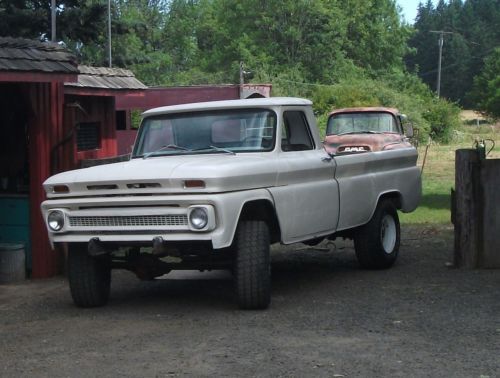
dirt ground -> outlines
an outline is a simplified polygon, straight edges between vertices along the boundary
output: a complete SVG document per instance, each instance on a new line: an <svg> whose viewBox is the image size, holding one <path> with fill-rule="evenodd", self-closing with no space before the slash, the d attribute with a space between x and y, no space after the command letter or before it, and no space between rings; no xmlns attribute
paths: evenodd
<svg viewBox="0 0 500 378"><path fill-rule="evenodd" d="M314 249L301 245L274 249L272 271L273 294L271 308L265 311L240 311L233 305L230 275L218 272L202 273L180 272L152 282L141 282L127 272L113 272L111 300L105 308L80 309L73 306L65 279L59 278L0 286L0 377L75 377L104 376L145 377L208 376L237 377L500 377L500 270L461 270L450 268L447 263L452 260L453 236L451 228L434 228L422 226L404 230L400 256L395 266L388 271L368 271L359 269L350 242L324 243Z"/></svg>

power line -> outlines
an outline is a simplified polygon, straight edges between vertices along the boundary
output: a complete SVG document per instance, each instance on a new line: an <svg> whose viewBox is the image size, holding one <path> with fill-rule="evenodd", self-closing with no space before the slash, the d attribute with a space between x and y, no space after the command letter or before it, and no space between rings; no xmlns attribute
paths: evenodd
<svg viewBox="0 0 500 378"><path fill-rule="evenodd" d="M492 47L482 53L482 55L478 56L468 56L468 59L475 60L482 60L498 47ZM435 73L439 70L437 68L423 73L416 72L415 74L420 77L427 76ZM460 62L456 62L449 65L442 67L442 71L446 71L448 69L460 64Z"/></svg>

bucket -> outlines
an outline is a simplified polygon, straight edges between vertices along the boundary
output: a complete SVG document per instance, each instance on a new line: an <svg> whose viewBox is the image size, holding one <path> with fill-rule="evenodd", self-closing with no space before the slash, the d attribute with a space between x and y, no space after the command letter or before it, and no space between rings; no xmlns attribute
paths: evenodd
<svg viewBox="0 0 500 378"><path fill-rule="evenodd" d="M0 243L0 284L4 283L8 283L25 280L25 252L23 244L7 243Z"/></svg>

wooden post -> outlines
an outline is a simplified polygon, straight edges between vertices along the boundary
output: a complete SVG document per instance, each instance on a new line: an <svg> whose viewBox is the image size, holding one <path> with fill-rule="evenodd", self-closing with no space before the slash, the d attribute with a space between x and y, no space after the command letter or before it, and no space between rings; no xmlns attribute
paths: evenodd
<svg viewBox="0 0 500 378"><path fill-rule="evenodd" d="M478 257L482 244L482 221L481 210L482 206L481 202L482 196L480 192L480 161L478 152L474 149L461 149L456 151L455 170L455 205L454 224L455 230L454 267L474 268L478 267Z"/></svg>
<svg viewBox="0 0 500 378"><path fill-rule="evenodd" d="M480 184L483 197L482 202L482 217L481 221L483 234L481 236L482 244L480 254L478 261L479 267L484 268L500 268L500 175L500 159L486 159L481 162Z"/></svg>

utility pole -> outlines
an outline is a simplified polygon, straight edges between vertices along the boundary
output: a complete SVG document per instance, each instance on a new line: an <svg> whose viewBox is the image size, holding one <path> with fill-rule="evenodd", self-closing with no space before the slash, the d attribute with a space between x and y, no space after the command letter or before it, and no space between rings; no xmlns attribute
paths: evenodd
<svg viewBox="0 0 500 378"><path fill-rule="evenodd" d="M111 0L108 0L108 56L109 66L111 69L112 65L112 61L111 42Z"/></svg>
<svg viewBox="0 0 500 378"><path fill-rule="evenodd" d="M440 96L441 76L442 56L442 50L444 42L444 34L453 34L453 32L447 32L440 30L442 31L430 31L430 33L434 33L439 34L439 39L438 43L439 47L438 68L438 72L436 90L438 99Z"/></svg>
<svg viewBox="0 0 500 378"><path fill-rule="evenodd" d="M51 42L56 42L56 0L51 0Z"/></svg>
<svg viewBox="0 0 500 378"><path fill-rule="evenodd" d="M239 92L240 98L243 98L243 94L244 76L244 65L243 61L240 61L239 68Z"/></svg>
<svg viewBox="0 0 500 378"><path fill-rule="evenodd" d="M241 87L244 83L244 65L243 61L240 61L239 70L239 83Z"/></svg>
<svg viewBox="0 0 500 378"><path fill-rule="evenodd" d="M438 43L439 47L438 69L437 84L436 88L437 88L437 96L439 99L440 95L441 75L442 57L442 50L444 42L444 39L442 31L439 35L439 39Z"/></svg>

